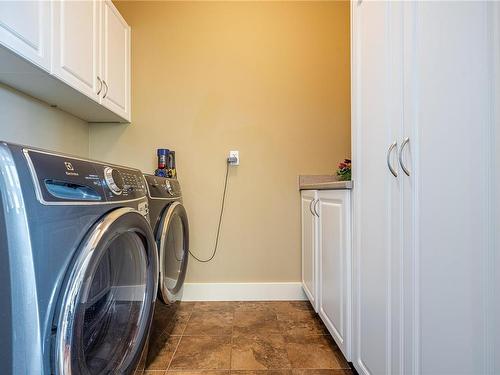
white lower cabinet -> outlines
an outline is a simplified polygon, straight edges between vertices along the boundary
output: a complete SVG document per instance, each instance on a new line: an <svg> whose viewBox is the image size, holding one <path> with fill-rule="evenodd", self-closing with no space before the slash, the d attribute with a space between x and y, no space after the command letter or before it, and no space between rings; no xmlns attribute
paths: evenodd
<svg viewBox="0 0 500 375"><path fill-rule="evenodd" d="M301 214L302 236L302 283L303 289L316 312L318 310L317 291L318 287L317 274L317 239L318 235L317 220L316 222L317 216L313 207L316 202L317 196L317 192L314 190L305 190L301 192Z"/></svg>
<svg viewBox="0 0 500 375"><path fill-rule="evenodd" d="M318 276L319 304L318 313L330 333L346 358L350 360L351 312L351 245L350 190L324 190L318 192L318 207L317 211L319 224L318 259Z"/></svg>
<svg viewBox="0 0 500 375"><path fill-rule="evenodd" d="M351 212L350 190L305 190L301 192L302 210L302 282L304 291L308 298L347 360L350 361L351 353Z"/></svg>

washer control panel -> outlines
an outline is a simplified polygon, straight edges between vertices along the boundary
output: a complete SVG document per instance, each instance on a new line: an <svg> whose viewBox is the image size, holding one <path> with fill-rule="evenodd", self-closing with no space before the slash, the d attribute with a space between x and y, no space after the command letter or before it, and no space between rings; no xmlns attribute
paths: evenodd
<svg viewBox="0 0 500 375"><path fill-rule="evenodd" d="M181 190L179 182L177 179L168 178L160 177L152 175L143 175L147 183L148 192L150 197L155 199L177 199L181 197Z"/></svg>
<svg viewBox="0 0 500 375"><path fill-rule="evenodd" d="M143 179L142 174L139 170L130 169L122 167L101 165L99 169L102 174L103 186L106 196L107 201L117 201L133 199L147 195L147 190Z"/></svg>
<svg viewBox="0 0 500 375"><path fill-rule="evenodd" d="M147 191L142 174L139 170L118 166L110 165L92 161L38 150L23 149L35 186L36 194L39 201L46 204L82 204L125 201L140 198L147 196Z"/></svg>
<svg viewBox="0 0 500 375"><path fill-rule="evenodd" d="M108 188L109 188L114 195L121 195L123 191L124 185L124 181L120 172L116 169L114 169L110 167L105 167L104 170L104 179Z"/></svg>

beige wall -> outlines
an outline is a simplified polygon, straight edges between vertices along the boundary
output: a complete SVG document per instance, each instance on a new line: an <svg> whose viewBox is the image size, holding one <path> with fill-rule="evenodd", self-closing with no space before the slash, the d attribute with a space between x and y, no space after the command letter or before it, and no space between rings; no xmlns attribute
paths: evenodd
<svg viewBox="0 0 500 375"><path fill-rule="evenodd" d="M29 145L82 156L88 156L89 146L89 128L87 123L37 100L23 94L4 85L0 84L0 140Z"/></svg>
<svg viewBox="0 0 500 375"><path fill-rule="evenodd" d="M241 165L231 170L219 253L212 264L190 263L188 280L192 282L235 282L300 281L300 213L297 174L333 173L337 162L350 154L349 77L349 7L347 2L120 2L116 5L132 28L132 125L91 125L91 157L132 165L150 172L154 170L156 147L176 149L180 176L191 227L191 249L203 257L209 256L213 246L222 189L226 155L230 149L240 149Z"/></svg>

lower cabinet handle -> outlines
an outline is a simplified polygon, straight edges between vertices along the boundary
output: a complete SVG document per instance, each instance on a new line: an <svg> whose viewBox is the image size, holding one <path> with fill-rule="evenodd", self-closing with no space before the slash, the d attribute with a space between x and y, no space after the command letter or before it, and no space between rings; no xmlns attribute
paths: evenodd
<svg viewBox="0 0 500 375"><path fill-rule="evenodd" d="M98 95L101 93L103 86L102 81L97 75L97 79L99 83L99 88L97 92L97 96Z"/></svg>
<svg viewBox="0 0 500 375"><path fill-rule="evenodd" d="M392 152L397 146L397 141L394 141L389 147L387 153L387 164L388 168L394 177L397 177L398 175L397 173L392 166L391 161L391 156Z"/></svg>
<svg viewBox="0 0 500 375"><path fill-rule="evenodd" d="M410 172L405 165L404 161L403 160L403 152L406 146L409 142L410 140L408 136L407 138L405 138L400 148L399 153L399 162L402 169L407 176L410 176Z"/></svg>
<svg viewBox="0 0 500 375"><path fill-rule="evenodd" d="M319 218L320 217L319 213L317 209L318 204L320 201L321 200L317 199L314 205L314 212L315 212L317 217Z"/></svg>
<svg viewBox="0 0 500 375"><path fill-rule="evenodd" d="M106 82L106 81L103 80L103 83L105 87L105 92L103 96L103 99L106 98L106 97L108 93L108 86Z"/></svg>

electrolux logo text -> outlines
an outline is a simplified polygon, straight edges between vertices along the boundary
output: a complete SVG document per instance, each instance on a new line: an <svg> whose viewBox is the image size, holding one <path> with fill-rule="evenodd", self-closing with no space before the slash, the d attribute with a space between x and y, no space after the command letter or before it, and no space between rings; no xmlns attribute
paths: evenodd
<svg viewBox="0 0 500 375"><path fill-rule="evenodd" d="M74 167L71 162L66 162L68 161L64 162L66 169L66 175L71 176L77 176L80 175L76 172L74 172Z"/></svg>

